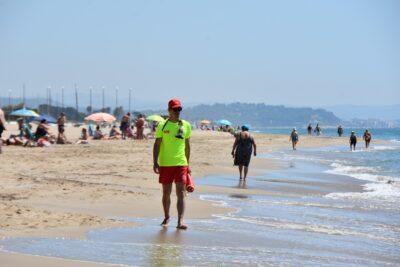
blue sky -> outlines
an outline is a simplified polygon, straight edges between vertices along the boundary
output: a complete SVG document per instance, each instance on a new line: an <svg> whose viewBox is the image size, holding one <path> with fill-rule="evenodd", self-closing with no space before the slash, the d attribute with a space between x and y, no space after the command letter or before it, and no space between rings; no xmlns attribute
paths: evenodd
<svg viewBox="0 0 400 267"><path fill-rule="evenodd" d="M400 1L339 0L335 1L117 1L45 1L0 0L0 96L7 96L10 88L14 96L21 95L22 83L26 84L27 96L46 96L46 87L50 86L54 89L53 95L59 95L59 89L64 85L68 99L72 100L73 83L77 84L82 94L86 94L90 86L94 87L96 99L100 99L102 86L106 87L109 102L113 103L114 87L119 86L120 103L125 103L129 87L134 89L136 101L164 102L172 97L179 97L188 103L227 102L239 101L298 106L319 106L343 104L376 105L400 103Z"/></svg>

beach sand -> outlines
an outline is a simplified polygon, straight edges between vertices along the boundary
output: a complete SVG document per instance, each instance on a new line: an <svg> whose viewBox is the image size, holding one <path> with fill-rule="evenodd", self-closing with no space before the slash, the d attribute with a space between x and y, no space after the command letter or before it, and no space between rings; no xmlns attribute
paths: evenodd
<svg viewBox="0 0 400 267"><path fill-rule="evenodd" d="M3 147L3 152L0 156L1 161L0 208L0 238L20 236L50 236L83 238L87 230L97 228L124 227L133 225L117 218L135 217L146 218L162 218L161 191L157 176L152 169L152 148L154 139L140 141L136 140L92 141L87 145L56 145L46 148L27 148L11 146ZM195 180L207 175L218 174L239 175L230 154L234 138L228 133L205 131L193 131L191 142L191 163L192 173ZM45 266L68 266L68 261L48 258L0 252L0 266ZM208 218L213 214L231 211L199 199L196 195L188 194L186 218ZM259 149L257 154L265 154L284 148L289 148L290 144L286 135L253 134ZM347 143L347 139L338 138L302 136L298 148L328 146ZM272 159L253 157L250 172L253 176L271 169L279 168ZM196 194L217 192L235 193L239 189L231 188L220 188L209 186L196 186ZM68 126L66 130L67 137L74 142L78 139L81 128ZM9 125L3 136L16 131L16 125ZM173 196L171 208L173 218L176 218L175 199ZM265 194L269 192L251 189L248 194ZM74 266L92 266L91 264L74 262ZM54 134L56 129L52 127Z"/></svg>

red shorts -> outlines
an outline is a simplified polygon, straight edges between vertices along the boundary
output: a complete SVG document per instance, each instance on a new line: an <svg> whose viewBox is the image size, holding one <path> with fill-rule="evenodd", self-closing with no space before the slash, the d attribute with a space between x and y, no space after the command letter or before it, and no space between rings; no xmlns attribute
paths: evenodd
<svg viewBox="0 0 400 267"><path fill-rule="evenodd" d="M159 169L159 183L164 184L169 184L173 182L178 183L186 183L186 181L188 173L188 166L170 166L166 167L160 166Z"/></svg>

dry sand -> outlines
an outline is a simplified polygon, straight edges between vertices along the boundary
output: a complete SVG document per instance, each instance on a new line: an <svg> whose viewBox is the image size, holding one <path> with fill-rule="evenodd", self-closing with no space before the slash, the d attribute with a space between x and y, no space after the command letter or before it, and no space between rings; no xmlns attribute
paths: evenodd
<svg viewBox="0 0 400 267"><path fill-rule="evenodd" d="M162 217L161 190L157 175L152 172L152 147L154 140L115 140L111 141L92 141L87 145L56 145L46 148L27 148L11 146L3 147L3 152L0 156L1 171L0 176L0 238L15 236L48 236L83 237L86 231L93 228L124 227L132 225L118 219L124 217ZM234 138L228 133L204 131L193 131L191 142L191 169L196 180L206 175L222 173L237 175L237 170L232 165L233 160L230 154ZM234 194L236 189L218 189L207 186L196 186L196 194L188 195L186 218L207 218L213 214L227 212L225 208L216 206L208 202L199 200L198 194L223 190ZM7 263L22 266L29 262L31 266L47 265L49 260L52 266L64 266L65 261L8 253L0 253L0 266L11 266ZM271 152L283 148L291 147L287 135L276 135L254 134L259 154ZM298 148L304 147L343 144L347 139L320 137L309 137L303 136ZM272 160L255 157L252 161L250 176L259 172L278 167ZM77 141L81 129L70 125L65 131L71 141ZM3 137L7 136L11 132L16 132L16 125L8 125ZM172 209L172 216L177 216L174 208L177 199L173 196ZM256 190L248 193L264 193ZM53 126L53 133L57 132Z"/></svg>

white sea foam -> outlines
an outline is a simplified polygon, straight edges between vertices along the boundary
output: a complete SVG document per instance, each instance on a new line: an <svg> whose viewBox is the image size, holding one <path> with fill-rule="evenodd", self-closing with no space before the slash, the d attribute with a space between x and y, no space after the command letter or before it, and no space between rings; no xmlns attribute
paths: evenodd
<svg viewBox="0 0 400 267"><path fill-rule="evenodd" d="M361 166L351 166L345 165L338 163L332 163L330 166L334 168L325 172L329 173L349 176L361 180L368 181L374 183L368 183L363 186L365 192L353 192L337 193L333 193L326 195L327 198L340 199L378 199L392 201L398 201L400 197L400 179L396 177L386 176L380 174L379 169L371 167Z"/></svg>
<svg viewBox="0 0 400 267"><path fill-rule="evenodd" d="M378 145L378 146L376 145L371 148L374 150L395 150L400 148L397 146L392 146Z"/></svg>
<svg viewBox="0 0 400 267"><path fill-rule="evenodd" d="M241 216L243 217L220 215L216 217L221 219L228 220L238 221L251 224L276 228L282 229L297 230L318 233L332 235L348 235L359 236L372 239L380 240L393 241L393 239L373 234L360 232L352 229L338 228L337 226L308 223L307 222L303 223L290 221L277 218L267 217Z"/></svg>
<svg viewBox="0 0 400 267"><path fill-rule="evenodd" d="M331 193L325 196L328 198L335 199L364 199L383 200L391 202L398 202L400 198L400 187L398 184L378 183L369 183L363 186L365 192L355 192L335 193Z"/></svg>
<svg viewBox="0 0 400 267"><path fill-rule="evenodd" d="M397 179L393 177L389 176L380 175L379 173L379 169L373 167L359 166L354 166L344 165L336 162L331 164L331 167L333 167L333 169L325 171L327 173L335 174L340 175L344 175L352 177L361 180L376 182L381 182L396 181Z"/></svg>

